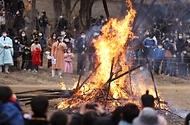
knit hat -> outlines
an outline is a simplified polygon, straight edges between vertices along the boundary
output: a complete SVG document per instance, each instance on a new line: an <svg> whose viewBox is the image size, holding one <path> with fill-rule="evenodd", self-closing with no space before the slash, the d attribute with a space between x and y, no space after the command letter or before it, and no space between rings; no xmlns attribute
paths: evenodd
<svg viewBox="0 0 190 125"><path fill-rule="evenodd" d="M158 119L158 116L155 110L151 108L144 108L139 116L134 119L133 121L133 125L161 125L161 124Z"/></svg>

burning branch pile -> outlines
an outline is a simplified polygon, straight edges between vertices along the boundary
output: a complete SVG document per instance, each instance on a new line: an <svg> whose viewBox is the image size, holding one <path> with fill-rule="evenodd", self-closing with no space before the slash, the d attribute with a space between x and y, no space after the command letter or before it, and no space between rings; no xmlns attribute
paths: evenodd
<svg viewBox="0 0 190 125"><path fill-rule="evenodd" d="M124 105L128 102L133 102L140 106L140 98L143 93L148 89L152 95L155 95L155 92L152 86L147 86L143 80L141 79L139 75L135 75L136 79L140 79L135 81L131 79L130 75L132 71L140 67L140 66L135 68L131 70L131 63L126 61L126 46L125 48L126 43L129 39L133 39L132 26L136 13L136 11L132 8L132 4L130 0L127 1L129 8L127 12L127 16L122 20L114 19L110 19L107 24L103 26L101 30L103 34L98 38L95 44L96 52L98 56L99 61L97 65L96 71L91 74L88 80L84 80L86 82L80 85L75 84L73 88L75 92L71 98L63 99L58 106L59 109L63 109L70 108L79 107L80 104L86 102L97 102L105 105L109 109L113 109L117 106Z"/></svg>

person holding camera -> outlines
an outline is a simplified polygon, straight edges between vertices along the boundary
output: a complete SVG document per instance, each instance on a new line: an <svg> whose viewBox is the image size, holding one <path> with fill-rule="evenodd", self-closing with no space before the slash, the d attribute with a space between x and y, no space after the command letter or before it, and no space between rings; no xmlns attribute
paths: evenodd
<svg viewBox="0 0 190 125"><path fill-rule="evenodd" d="M65 43L61 40L61 37L58 37L56 42L53 43L51 53L52 58L53 56L52 63L52 77L56 76L55 75L55 70L58 70L58 74L61 79L62 77L62 71L64 67L64 53L67 47Z"/></svg>
<svg viewBox="0 0 190 125"><path fill-rule="evenodd" d="M74 115L71 120L70 123L70 125L87 125L92 124L97 120L102 117L105 117L106 115L104 110L102 106L98 104L94 103L89 103L87 104L85 103L81 105L80 108L79 112L75 114Z"/></svg>

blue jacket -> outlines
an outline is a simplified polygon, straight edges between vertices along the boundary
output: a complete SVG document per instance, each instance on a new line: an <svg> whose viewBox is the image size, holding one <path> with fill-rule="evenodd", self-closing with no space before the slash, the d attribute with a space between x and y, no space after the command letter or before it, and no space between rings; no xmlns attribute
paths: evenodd
<svg viewBox="0 0 190 125"><path fill-rule="evenodd" d="M153 54L152 56L153 52L153 51L156 47L156 42L152 39L146 38L142 43L145 48L146 53L148 57L148 58L152 58ZM149 47L148 48L148 46L149 46Z"/></svg>
<svg viewBox="0 0 190 125"><path fill-rule="evenodd" d="M156 48L153 53L153 59L159 60L163 60L165 56L165 50L160 48Z"/></svg>
<svg viewBox="0 0 190 125"><path fill-rule="evenodd" d="M12 58L14 50L13 49L13 45L12 40L8 37L4 38L2 35L0 38L0 65L9 64L9 65L13 65L13 59ZM5 46L9 46L11 48L6 49Z"/></svg>
<svg viewBox="0 0 190 125"><path fill-rule="evenodd" d="M0 104L0 114L1 112L0 119L0 124L10 123L8 124L10 125L24 125L24 121L22 116L21 111L19 108L19 106L18 106L12 102L8 102Z"/></svg>

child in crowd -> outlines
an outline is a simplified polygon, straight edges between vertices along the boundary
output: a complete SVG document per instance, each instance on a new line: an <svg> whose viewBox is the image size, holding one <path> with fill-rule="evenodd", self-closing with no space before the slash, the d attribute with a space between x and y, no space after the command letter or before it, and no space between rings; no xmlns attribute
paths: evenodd
<svg viewBox="0 0 190 125"><path fill-rule="evenodd" d="M19 40L16 36L14 39L13 45L14 51L13 59L14 57L14 64L16 68L20 71L21 70L22 56L22 51L21 53L22 49L22 45L21 45Z"/></svg>
<svg viewBox="0 0 190 125"><path fill-rule="evenodd" d="M24 121L22 115L22 111L20 106L16 99L13 96L12 90L9 87L5 86L0 86L0 125L24 125Z"/></svg>
<svg viewBox="0 0 190 125"><path fill-rule="evenodd" d="M41 64L41 56L40 55L42 51L41 46L39 43L38 39L36 39L38 38L34 39L34 43L31 45L32 59L33 72L38 72L38 66L42 65Z"/></svg>
<svg viewBox="0 0 190 125"><path fill-rule="evenodd" d="M74 57L74 54L72 53L70 48L68 48L64 54L64 72L67 73L73 73L73 66L72 61Z"/></svg>
<svg viewBox="0 0 190 125"><path fill-rule="evenodd" d="M32 118L30 119L26 119L25 121L25 125L49 125L49 123L47 119L46 113L47 113L49 103L47 98L45 96L39 95L40 96L33 97L31 103L31 108L33 112Z"/></svg>
<svg viewBox="0 0 190 125"><path fill-rule="evenodd" d="M22 53L23 51L22 58L22 64L21 69L31 71L32 67L32 63L31 62L32 58L31 53L31 47L30 43L27 43L24 47Z"/></svg>

